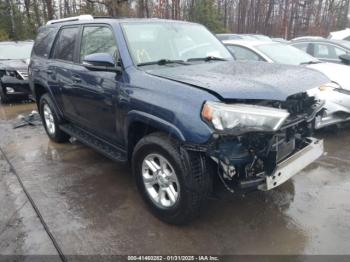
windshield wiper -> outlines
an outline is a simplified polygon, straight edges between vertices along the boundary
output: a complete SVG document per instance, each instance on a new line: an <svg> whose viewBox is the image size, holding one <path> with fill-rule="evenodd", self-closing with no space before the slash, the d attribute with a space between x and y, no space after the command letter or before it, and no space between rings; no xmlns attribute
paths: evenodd
<svg viewBox="0 0 350 262"><path fill-rule="evenodd" d="M321 63L321 61L316 60L313 60L309 61L300 63L300 65L308 65Z"/></svg>
<svg viewBox="0 0 350 262"><path fill-rule="evenodd" d="M212 56L206 56L208 57L196 58L191 58L187 59L188 62L193 61L203 61L207 62L212 61L228 61L228 60L223 58Z"/></svg>
<svg viewBox="0 0 350 262"><path fill-rule="evenodd" d="M141 66L154 65L161 65L174 64L189 65L189 63L188 63L183 60L176 60L164 59L160 59L160 60L148 62L141 63L137 64L137 66Z"/></svg>

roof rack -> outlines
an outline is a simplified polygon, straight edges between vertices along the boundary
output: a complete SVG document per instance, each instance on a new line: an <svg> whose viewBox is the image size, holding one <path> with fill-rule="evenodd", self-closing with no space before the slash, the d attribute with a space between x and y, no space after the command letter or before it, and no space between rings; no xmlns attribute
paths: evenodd
<svg viewBox="0 0 350 262"><path fill-rule="evenodd" d="M48 25L59 23L67 22L72 21L89 21L94 20L94 17L90 15L81 15L79 16L78 16L66 18L61 19L53 20L48 21L47 24Z"/></svg>

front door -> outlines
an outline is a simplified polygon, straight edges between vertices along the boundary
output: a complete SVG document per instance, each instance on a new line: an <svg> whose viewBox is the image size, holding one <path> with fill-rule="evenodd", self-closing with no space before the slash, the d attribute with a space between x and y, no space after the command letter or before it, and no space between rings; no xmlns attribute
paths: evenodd
<svg viewBox="0 0 350 262"><path fill-rule="evenodd" d="M84 26L82 29L78 61L72 68L72 79L75 92L74 101L75 107L84 127L91 130L107 140L114 143L119 143L116 133L117 123L116 118L117 109L116 100L122 81L122 75L115 72L96 71L87 69L82 63L85 56L98 53L107 53L115 57L118 51L113 31L109 26L103 25L93 25L89 24Z"/></svg>

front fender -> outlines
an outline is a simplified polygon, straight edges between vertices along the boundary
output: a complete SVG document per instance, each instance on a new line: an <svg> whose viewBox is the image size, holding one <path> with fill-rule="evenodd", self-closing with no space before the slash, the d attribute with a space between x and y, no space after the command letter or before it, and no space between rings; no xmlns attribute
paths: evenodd
<svg viewBox="0 0 350 262"><path fill-rule="evenodd" d="M183 134L175 125L160 118L151 114L136 110L131 110L127 115L127 120L126 131L125 129L124 136L127 140L129 127L134 123L139 122L155 128L171 135L175 138L182 142L186 142L185 136Z"/></svg>

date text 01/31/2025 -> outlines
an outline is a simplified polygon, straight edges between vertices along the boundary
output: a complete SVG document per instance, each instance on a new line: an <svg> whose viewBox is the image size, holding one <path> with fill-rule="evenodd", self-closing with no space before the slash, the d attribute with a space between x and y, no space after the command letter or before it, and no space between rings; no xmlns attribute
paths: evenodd
<svg viewBox="0 0 350 262"><path fill-rule="evenodd" d="M197 256L181 256L172 255L168 256L129 256L127 257L128 261L220 261L219 257L217 256L203 255L202 257L201 255Z"/></svg>

